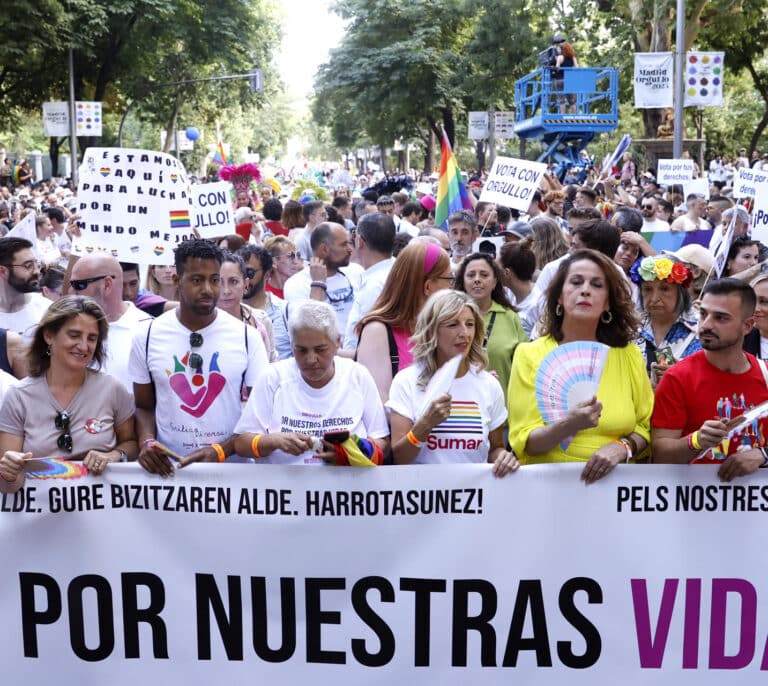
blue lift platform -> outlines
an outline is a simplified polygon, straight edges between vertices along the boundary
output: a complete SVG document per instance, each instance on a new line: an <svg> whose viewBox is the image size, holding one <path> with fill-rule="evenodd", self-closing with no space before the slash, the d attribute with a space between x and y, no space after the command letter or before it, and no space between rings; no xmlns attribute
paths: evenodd
<svg viewBox="0 0 768 686"><path fill-rule="evenodd" d="M515 134L522 138L541 141L545 148L536 161L542 162L552 159L556 165L556 173L561 181L570 167L585 166L580 154L597 133L615 129L618 125L618 70L614 67L582 68L584 67L563 68L563 90L555 90L555 85L550 68L540 68L515 83Z"/></svg>

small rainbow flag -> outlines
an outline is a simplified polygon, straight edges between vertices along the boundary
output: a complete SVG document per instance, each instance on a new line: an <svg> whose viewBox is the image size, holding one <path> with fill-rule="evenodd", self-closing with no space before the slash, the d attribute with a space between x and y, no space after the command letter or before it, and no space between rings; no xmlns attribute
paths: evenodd
<svg viewBox="0 0 768 686"><path fill-rule="evenodd" d="M215 153L213 159L215 163L221 166L229 165L229 162L223 147L223 143L220 139L217 144Z"/></svg>
<svg viewBox="0 0 768 686"><path fill-rule="evenodd" d="M190 215L188 210L177 210L175 211L170 211L170 222L171 228L177 229L182 228L188 228L191 226L190 219Z"/></svg>
<svg viewBox="0 0 768 686"><path fill-rule="evenodd" d="M440 171L437 195L437 203L435 211L435 224L447 230L447 219L453 212L464 209L473 212L473 206L461 177L460 171L446 134L443 129L441 150Z"/></svg>

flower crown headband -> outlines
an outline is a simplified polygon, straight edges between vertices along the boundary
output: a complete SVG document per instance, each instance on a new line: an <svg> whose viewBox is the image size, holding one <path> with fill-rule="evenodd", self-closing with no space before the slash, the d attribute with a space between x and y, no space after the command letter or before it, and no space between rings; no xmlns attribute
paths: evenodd
<svg viewBox="0 0 768 686"><path fill-rule="evenodd" d="M692 271L684 264L664 256L657 255L638 259L632 266L630 270L630 277L633 282L639 285L643 283L658 280L688 288L693 280Z"/></svg>

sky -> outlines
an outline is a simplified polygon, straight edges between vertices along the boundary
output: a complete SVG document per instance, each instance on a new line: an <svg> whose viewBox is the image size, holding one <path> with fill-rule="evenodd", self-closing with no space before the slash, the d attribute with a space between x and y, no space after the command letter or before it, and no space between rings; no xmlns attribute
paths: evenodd
<svg viewBox="0 0 768 686"><path fill-rule="evenodd" d="M288 91L295 97L297 106L305 105L307 96L312 90L314 75L319 65L327 61L329 50L339 44L343 31L343 24L341 18L329 10L330 0L283 0L281 4L283 13L283 28L284 34L277 62L284 82Z"/></svg>

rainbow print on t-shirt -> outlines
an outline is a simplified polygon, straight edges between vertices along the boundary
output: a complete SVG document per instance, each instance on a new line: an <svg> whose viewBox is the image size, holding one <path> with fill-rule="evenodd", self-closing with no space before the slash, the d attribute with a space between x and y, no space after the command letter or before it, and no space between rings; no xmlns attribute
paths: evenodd
<svg viewBox="0 0 768 686"><path fill-rule="evenodd" d="M432 433L451 433L474 434L483 434L483 429L481 412L477 402L473 401L453 401L451 404L451 411L449 417L433 429Z"/></svg>

